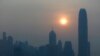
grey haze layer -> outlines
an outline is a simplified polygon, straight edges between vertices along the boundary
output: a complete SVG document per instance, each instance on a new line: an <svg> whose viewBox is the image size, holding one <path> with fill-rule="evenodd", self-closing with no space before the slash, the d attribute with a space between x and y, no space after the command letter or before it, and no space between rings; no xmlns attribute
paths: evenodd
<svg viewBox="0 0 100 56"><path fill-rule="evenodd" d="M57 12L58 13L62 13L67 14L70 16L70 21L71 23L69 27L68 25L69 29L68 31L67 29L65 33L65 30L62 30L56 26L55 27L56 32L60 32L58 33L57 34L57 39L61 39L64 43L67 40L71 40L73 44L75 50L77 51L77 47L78 45L77 41L78 37L77 30L78 32L78 13L80 8L86 8L88 16L89 33L89 39L92 44L91 45L91 50L92 48L91 52L93 56L97 56L100 55L100 49L99 51L100 43L99 45L100 37L99 39L100 33L100 27L99 23L100 19L100 8L99 6L100 0L73 0L75 1L71 0L54 0L56 1L52 0L49 1L45 0L0 0L0 33L1 35L3 31L5 31L9 34L13 35L15 40L20 40L24 41L27 40L33 45L37 46L42 45L48 43L48 33L51 29L52 25L52 23L56 17ZM59 31L60 30L62 31Z"/></svg>

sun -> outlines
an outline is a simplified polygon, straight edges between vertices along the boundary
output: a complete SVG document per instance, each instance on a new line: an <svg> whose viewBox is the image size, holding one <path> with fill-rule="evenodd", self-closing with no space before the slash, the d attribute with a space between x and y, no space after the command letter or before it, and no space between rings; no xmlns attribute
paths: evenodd
<svg viewBox="0 0 100 56"><path fill-rule="evenodd" d="M61 18L60 21L61 26L62 25L66 25L68 22L69 21L65 18Z"/></svg>

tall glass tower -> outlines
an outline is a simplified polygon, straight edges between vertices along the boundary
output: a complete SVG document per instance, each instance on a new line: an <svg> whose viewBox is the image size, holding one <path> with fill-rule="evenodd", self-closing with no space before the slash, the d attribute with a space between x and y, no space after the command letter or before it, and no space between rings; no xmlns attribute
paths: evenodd
<svg viewBox="0 0 100 56"><path fill-rule="evenodd" d="M56 34L54 30L52 30L51 32L50 30L49 37L49 44L53 46L57 45L56 44Z"/></svg>
<svg viewBox="0 0 100 56"><path fill-rule="evenodd" d="M78 44L79 42L78 46L79 50L78 48L78 56L90 56L90 43L88 41L88 26L87 13L85 9L83 7L81 10L80 8L79 16L78 29Z"/></svg>

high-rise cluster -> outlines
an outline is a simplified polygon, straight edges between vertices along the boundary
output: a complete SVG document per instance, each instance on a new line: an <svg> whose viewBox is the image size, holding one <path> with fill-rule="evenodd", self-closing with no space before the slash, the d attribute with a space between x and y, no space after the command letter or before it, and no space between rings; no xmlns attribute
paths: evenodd
<svg viewBox="0 0 100 56"><path fill-rule="evenodd" d="M43 46L41 46L38 48L37 48L33 46L29 45L27 41L23 42L19 41L15 41L15 42L14 44L12 36L7 36L5 31L4 33L3 31L3 39L0 39L0 56L75 56L75 55L72 45L71 41L67 41L63 44L65 45L63 47L62 44L61 40L57 40L56 32L53 30L52 29L49 33L49 41L48 41L49 43ZM78 31L78 56L90 56L90 42L88 40L88 25L87 14L86 10L82 8L81 10L80 8L79 16Z"/></svg>
<svg viewBox="0 0 100 56"><path fill-rule="evenodd" d="M48 56L74 56L74 52L72 47L72 43L70 41L66 41L64 45L64 47L62 47L62 43L61 40L57 41L56 37L57 39L55 31L53 29L49 34L49 39L48 50L48 54L49 52Z"/></svg>

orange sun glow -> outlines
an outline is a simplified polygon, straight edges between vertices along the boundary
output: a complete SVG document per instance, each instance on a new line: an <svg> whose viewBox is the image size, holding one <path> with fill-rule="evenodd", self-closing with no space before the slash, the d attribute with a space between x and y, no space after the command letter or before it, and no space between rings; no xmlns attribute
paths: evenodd
<svg viewBox="0 0 100 56"><path fill-rule="evenodd" d="M66 25L68 22L69 21L65 18L61 18L60 21L61 26L62 25Z"/></svg>

